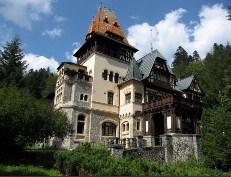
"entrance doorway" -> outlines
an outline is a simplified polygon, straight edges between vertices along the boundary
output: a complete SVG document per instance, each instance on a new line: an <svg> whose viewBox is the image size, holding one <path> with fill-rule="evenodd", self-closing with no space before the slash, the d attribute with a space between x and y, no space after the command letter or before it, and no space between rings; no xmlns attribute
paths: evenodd
<svg viewBox="0 0 231 177"><path fill-rule="evenodd" d="M161 140L160 135L163 135L164 133L164 115L162 113L158 113L153 115L154 131L154 138L155 146L160 146L162 144Z"/></svg>

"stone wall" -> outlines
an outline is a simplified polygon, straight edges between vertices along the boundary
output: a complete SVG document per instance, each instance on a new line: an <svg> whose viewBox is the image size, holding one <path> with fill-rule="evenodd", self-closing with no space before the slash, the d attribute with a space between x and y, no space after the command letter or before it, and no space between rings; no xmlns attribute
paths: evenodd
<svg viewBox="0 0 231 177"><path fill-rule="evenodd" d="M163 162L165 162L165 152L164 147L144 147L146 148L139 149L135 149L125 150L124 152L124 156L130 156L144 159L152 161Z"/></svg>
<svg viewBox="0 0 231 177"><path fill-rule="evenodd" d="M115 124L116 126L116 136L119 137L119 119L118 114L102 113L104 112L95 111L91 111L90 130L90 141L93 142L94 142L99 145L103 143L104 143L104 138L107 138L102 136L102 123L105 122L111 122Z"/></svg>
<svg viewBox="0 0 231 177"><path fill-rule="evenodd" d="M171 135L167 134L162 136L162 146L146 147L134 149L126 150L119 148L115 148L111 147L111 154L112 154L119 157L129 156L136 157L152 161L160 162L164 162L168 163L181 160L186 160L190 155L194 155L199 162L201 162L202 155L199 144L200 140L200 136L198 135L186 134L173 134Z"/></svg>
<svg viewBox="0 0 231 177"><path fill-rule="evenodd" d="M166 162L172 162L180 160L184 160L188 158L190 155L194 155L199 162L201 158L201 156L199 142L200 141L200 137L199 135L191 134L173 134L171 135L163 135L162 138L162 144L165 149L165 156Z"/></svg>

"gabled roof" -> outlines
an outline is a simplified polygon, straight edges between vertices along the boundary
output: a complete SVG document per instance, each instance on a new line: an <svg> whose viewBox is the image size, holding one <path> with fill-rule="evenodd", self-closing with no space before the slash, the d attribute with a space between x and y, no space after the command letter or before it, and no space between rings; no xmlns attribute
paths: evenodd
<svg viewBox="0 0 231 177"><path fill-rule="evenodd" d="M154 64L157 57L162 59L166 61L166 60L161 54L158 50L155 50L153 51L140 59L136 62L138 63L141 73L143 74L143 79L147 78L149 75L152 69L153 65ZM168 66L168 70L170 69ZM169 72L171 72L170 70Z"/></svg>
<svg viewBox="0 0 231 177"><path fill-rule="evenodd" d="M130 63L130 65L127 72L126 76L124 80L125 82L131 80L136 80L141 81L142 79L142 75L140 71L139 67L135 59L136 58L133 58Z"/></svg>
<svg viewBox="0 0 231 177"><path fill-rule="evenodd" d="M113 10L107 9L106 7L100 6L98 11L91 24L90 28L89 28L87 36L91 34L93 32L97 32L105 35L108 32L110 32L119 36L124 39L122 41L127 44L128 44L128 41L122 28Z"/></svg>
<svg viewBox="0 0 231 177"><path fill-rule="evenodd" d="M192 82L194 78L194 76L192 75L188 77L181 80L178 80L177 84L176 82L177 88L178 86L180 90L184 90L188 89Z"/></svg>

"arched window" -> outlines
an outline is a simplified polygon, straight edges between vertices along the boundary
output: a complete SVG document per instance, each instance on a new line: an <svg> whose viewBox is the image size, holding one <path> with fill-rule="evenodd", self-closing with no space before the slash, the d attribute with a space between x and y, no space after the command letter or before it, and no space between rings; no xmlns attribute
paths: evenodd
<svg viewBox="0 0 231 177"><path fill-rule="evenodd" d="M102 78L105 80L107 80L108 72L109 71L105 70L104 71L102 74Z"/></svg>
<svg viewBox="0 0 231 177"><path fill-rule="evenodd" d="M102 136L116 136L116 125L111 122L104 122L102 125Z"/></svg>
<svg viewBox="0 0 231 177"><path fill-rule="evenodd" d="M81 115L79 115L77 119L77 134L84 134L84 130L85 120L85 116Z"/></svg>
<svg viewBox="0 0 231 177"><path fill-rule="evenodd" d="M118 83L119 79L119 74L117 73L115 73L114 79L115 83Z"/></svg>
<svg viewBox="0 0 231 177"><path fill-rule="evenodd" d="M122 131L129 131L129 121L128 123L127 121L123 123L122 126Z"/></svg>
<svg viewBox="0 0 231 177"><path fill-rule="evenodd" d="M109 81L113 82L113 72L111 70L109 76Z"/></svg>

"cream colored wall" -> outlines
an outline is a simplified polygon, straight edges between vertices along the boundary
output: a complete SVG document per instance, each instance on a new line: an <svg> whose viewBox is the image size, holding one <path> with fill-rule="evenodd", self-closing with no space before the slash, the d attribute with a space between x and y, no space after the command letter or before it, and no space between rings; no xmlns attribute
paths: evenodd
<svg viewBox="0 0 231 177"><path fill-rule="evenodd" d="M93 81L92 86L93 84L92 93L92 100L91 108L94 109L115 113L119 114L119 90L117 86L117 83L114 82L114 76L113 78L113 82L112 82L108 80L107 81L102 78L102 74L105 69L108 69L108 75L110 71L113 71L113 74L118 73L120 78L121 77L125 78L129 65L116 60L105 56L100 54L94 54L93 56L86 61L83 65L88 67L88 73L90 69L91 70L92 70ZM113 105L111 105L107 104L107 94L109 91L114 93Z"/></svg>
<svg viewBox="0 0 231 177"><path fill-rule="evenodd" d="M142 105L138 103L135 102L135 92L142 94L142 104L144 101L144 92L143 83L136 81L132 80L128 82L121 86L120 91L120 108L119 115L131 114L135 114L136 111L142 111ZM131 93L131 102L127 104L126 105L125 95L129 93Z"/></svg>
<svg viewBox="0 0 231 177"><path fill-rule="evenodd" d="M142 104L138 103L135 102L135 92L142 94L142 102L144 102L144 92L143 83L136 81L132 80L123 84L120 89L120 105L119 114L121 119L120 124L121 128L120 129L121 138L131 138L138 135L142 132L142 129L139 130L141 131L137 131L136 126L137 121L137 117L135 117L135 112L137 111L141 111L142 113ZM126 103L125 95L129 93L131 93L131 99L130 103ZM125 124L128 123L129 125L129 131L123 131L123 126L124 122ZM141 121L140 127L142 127L142 123Z"/></svg>

